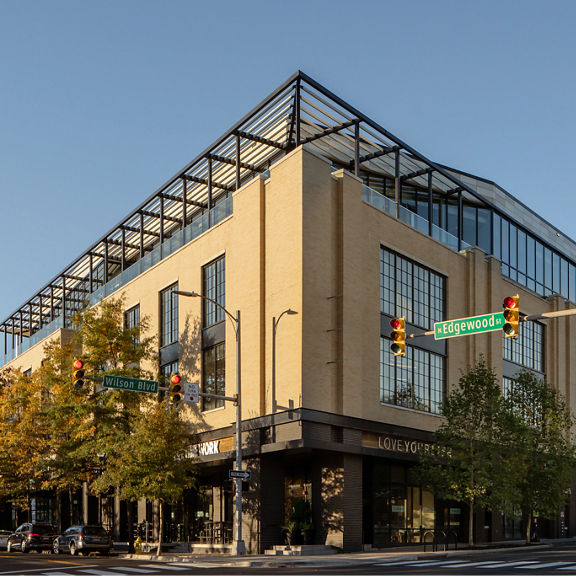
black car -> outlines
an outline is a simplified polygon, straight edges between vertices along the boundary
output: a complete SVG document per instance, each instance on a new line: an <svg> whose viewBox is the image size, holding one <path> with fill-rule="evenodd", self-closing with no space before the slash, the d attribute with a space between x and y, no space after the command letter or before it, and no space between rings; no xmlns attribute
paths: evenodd
<svg viewBox="0 0 576 576"><path fill-rule="evenodd" d="M43 523L24 523L15 530L8 538L6 545L7 552L11 552L15 550L19 550L24 553L34 550L41 552L44 550L50 550L54 539L58 532L54 525Z"/></svg>
<svg viewBox="0 0 576 576"><path fill-rule="evenodd" d="M55 554L64 552L68 552L72 555L79 554L87 554L91 552L98 552L105 555L109 553L112 546L111 538L108 533L102 526L92 525L77 525L70 527L65 531L54 539L52 549Z"/></svg>

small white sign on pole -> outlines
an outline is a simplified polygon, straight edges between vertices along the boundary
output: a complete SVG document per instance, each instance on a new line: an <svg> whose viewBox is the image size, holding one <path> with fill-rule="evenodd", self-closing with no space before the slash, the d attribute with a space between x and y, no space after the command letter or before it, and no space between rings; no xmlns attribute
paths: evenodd
<svg viewBox="0 0 576 576"><path fill-rule="evenodd" d="M197 383L186 382L184 388L184 398L185 402L195 403L199 403L199 384Z"/></svg>

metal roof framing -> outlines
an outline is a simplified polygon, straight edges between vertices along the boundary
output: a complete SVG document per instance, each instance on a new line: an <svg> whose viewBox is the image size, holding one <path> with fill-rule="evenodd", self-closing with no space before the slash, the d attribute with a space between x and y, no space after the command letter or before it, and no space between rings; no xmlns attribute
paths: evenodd
<svg viewBox="0 0 576 576"><path fill-rule="evenodd" d="M5 354L10 333L12 344L32 335L60 316L65 327L72 312L86 305L86 296L133 264L184 227L216 206L219 202L256 176L267 171L274 162L298 146L307 145L337 165L359 175L361 170L392 178L396 183L396 205L398 209L403 182L409 181L416 186L448 196L458 194L458 206L462 206L462 193L470 201L495 208L482 197L445 168L431 161L299 70L217 140L159 188L132 212L104 235L0 324L0 332L4 332Z"/></svg>

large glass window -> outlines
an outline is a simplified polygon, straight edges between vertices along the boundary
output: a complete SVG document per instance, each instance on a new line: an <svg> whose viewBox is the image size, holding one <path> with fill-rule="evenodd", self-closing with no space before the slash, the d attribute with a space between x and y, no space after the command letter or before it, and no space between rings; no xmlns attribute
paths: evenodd
<svg viewBox="0 0 576 576"><path fill-rule="evenodd" d="M138 329L140 325L140 306L136 305L128 310L124 314L124 325L126 329ZM134 342L137 344L139 341L139 336L137 333L134 338Z"/></svg>
<svg viewBox="0 0 576 576"><path fill-rule="evenodd" d="M536 371L542 373L545 371L544 337L544 326L537 322L521 322L519 329L518 339L508 338L503 338L503 358L527 369Z"/></svg>
<svg viewBox="0 0 576 576"><path fill-rule="evenodd" d="M203 299L203 317L204 327L208 327L224 320L224 314L223 307L225 307L225 258L221 257L203 268L203 294L206 298Z"/></svg>
<svg viewBox="0 0 576 576"><path fill-rule="evenodd" d="M391 340L382 336L380 352L380 401L384 403L437 414L441 413L441 404L444 398L445 386L445 362L443 357L428 351L408 346L406 348L406 356L398 363L390 349Z"/></svg>
<svg viewBox="0 0 576 576"><path fill-rule="evenodd" d="M160 346L163 347L178 341L178 296L172 293L179 288L177 283L160 292Z"/></svg>
<svg viewBox="0 0 576 576"><path fill-rule="evenodd" d="M225 343L223 342L203 350L203 392L208 394L225 395ZM222 399L203 397L203 410L209 410L223 406L225 401Z"/></svg>
<svg viewBox="0 0 576 576"><path fill-rule="evenodd" d="M404 316L407 322L426 329L431 328L434 323L444 320L444 308L445 278L429 269L386 249L381 248L381 312L390 316Z"/></svg>

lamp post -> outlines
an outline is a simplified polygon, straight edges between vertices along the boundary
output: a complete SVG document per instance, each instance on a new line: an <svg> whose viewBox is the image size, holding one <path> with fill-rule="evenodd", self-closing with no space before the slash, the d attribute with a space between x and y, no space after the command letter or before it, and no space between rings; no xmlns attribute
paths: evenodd
<svg viewBox="0 0 576 576"><path fill-rule="evenodd" d="M282 312L277 318L273 316L272 323L272 405L272 410L274 414L277 408L276 395L276 339L277 327L280 320L284 315L295 315L299 313L291 309L287 309Z"/></svg>
<svg viewBox="0 0 576 576"><path fill-rule="evenodd" d="M236 395L235 399L236 407L236 436L235 443L236 461L235 465L237 470L242 470L242 424L241 401L241 327L240 312L238 309L235 317L216 300L195 292L191 292L176 290L173 293L183 296L190 297L199 297L212 303L223 311L228 317L232 321L235 332L236 342ZM233 548L232 552L236 555L246 555L246 549L244 541L242 537L242 478L235 478L235 495L236 527L233 539Z"/></svg>

